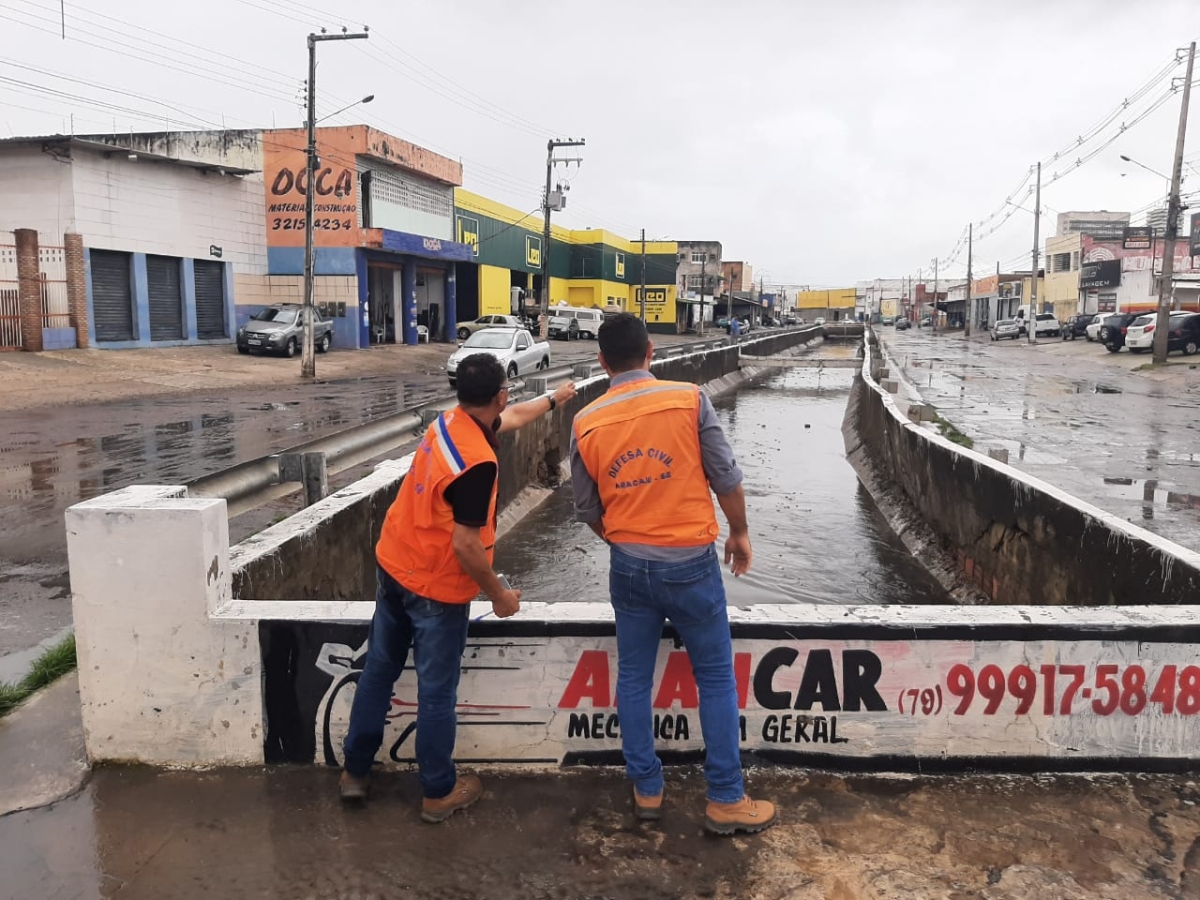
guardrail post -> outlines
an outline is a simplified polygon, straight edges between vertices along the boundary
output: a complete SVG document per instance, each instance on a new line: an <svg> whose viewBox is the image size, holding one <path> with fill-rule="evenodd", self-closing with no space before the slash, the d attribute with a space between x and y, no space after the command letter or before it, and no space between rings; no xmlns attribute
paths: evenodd
<svg viewBox="0 0 1200 900"><path fill-rule="evenodd" d="M572 370L572 379L579 380L586 379L592 377L592 364L576 364ZM659 355L656 351L655 355L656 359Z"/></svg>
<svg viewBox="0 0 1200 900"><path fill-rule="evenodd" d="M329 493L326 454L321 451L311 451L302 453L282 454L279 458L279 482L302 482L305 492L306 507L312 505L326 497Z"/></svg>

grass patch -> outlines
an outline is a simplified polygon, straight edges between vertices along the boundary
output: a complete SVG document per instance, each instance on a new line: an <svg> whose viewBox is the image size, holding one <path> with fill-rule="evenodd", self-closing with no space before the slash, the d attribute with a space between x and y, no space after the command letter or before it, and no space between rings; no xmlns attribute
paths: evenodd
<svg viewBox="0 0 1200 900"><path fill-rule="evenodd" d="M973 439L963 433L954 425L939 415L937 419L937 426L940 435L954 443L972 450L974 444Z"/></svg>
<svg viewBox="0 0 1200 900"><path fill-rule="evenodd" d="M71 634L55 645L49 648L36 659L27 675L18 684L0 683L0 716L6 715L36 691L50 684L76 667L76 651L75 636Z"/></svg>

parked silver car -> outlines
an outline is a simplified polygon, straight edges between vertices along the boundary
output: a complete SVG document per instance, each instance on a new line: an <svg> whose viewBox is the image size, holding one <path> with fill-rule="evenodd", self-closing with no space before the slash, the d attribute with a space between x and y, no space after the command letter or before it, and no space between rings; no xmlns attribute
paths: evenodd
<svg viewBox="0 0 1200 900"><path fill-rule="evenodd" d="M990 331L991 340L995 341L1006 338L1019 339L1021 332L1020 323L1014 319L1003 319L995 321Z"/></svg>
<svg viewBox="0 0 1200 900"><path fill-rule="evenodd" d="M244 354L254 351L294 357L303 345L303 307L297 304L279 304L266 307L257 313L237 331L236 340L238 352ZM332 342L333 319L323 318L314 307L314 343L316 351L323 353L330 349Z"/></svg>

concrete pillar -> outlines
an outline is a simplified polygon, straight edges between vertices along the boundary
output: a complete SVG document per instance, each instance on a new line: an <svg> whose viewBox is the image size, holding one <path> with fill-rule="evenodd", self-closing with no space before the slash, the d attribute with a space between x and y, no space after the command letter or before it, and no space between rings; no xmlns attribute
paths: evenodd
<svg viewBox="0 0 1200 900"><path fill-rule="evenodd" d="M64 236L64 249L70 322L75 332L77 347L81 349L89 347L86 258L81 234L67 232Z"/></svg>
<svg viewBox="0 0 1200 900"><path fill-rule="evenodd" d="M196 303L194 259L186 258L181 261L181 291L183 306L183 330L184 338L189 342L195 342L198 338L198 327Z"/></svg>
<svg viewBox="0 0 1200 900"><path fill-rule="evenodd" d="M134 306L134 318L133 329L134 339L139 345L151 346L150 312L149 301L147 259L144 253L132 253L131 290Z"/></svg>
<svg viewBox="0 0 1200 900"><path fill-rule="evenodd" d="M264 758L261 655L256 622L222 620L211 615L231 600L227 510L224 499L187 498L183 487L137 486L72 506L65 515L85 743L90 761L131 761L162 765L259 765Z"/></svg>
<svg viewBox="0 0 1200 900"><path fill-rule="evenodd" d="M40 268L38 253L38 231L31 229L16 229L14 233L18 272L18 297L21 327L22 350L37 352L43 350L42 331L42 306Z"/></svg>
<svg viewBox="0 0 1200 900"><path fill-rule="evenodd" d="M400 316L400 321L396 325L402 325L403 343L416 346L417 342L416 320L417 316L416 299L416 260L409 259L404 261L401 280L402 286L400 302L397 306Z"/></svg>
<svg viewBox="0 0 1200 900"><path fill-rule="evenodd" d="M445 283L444 313L443 320L443 339L449 342L454 342L456 337L457 307L456 282L456 263L451 262L447 267ZM431 341L435 338L432 334Z"/></svg>

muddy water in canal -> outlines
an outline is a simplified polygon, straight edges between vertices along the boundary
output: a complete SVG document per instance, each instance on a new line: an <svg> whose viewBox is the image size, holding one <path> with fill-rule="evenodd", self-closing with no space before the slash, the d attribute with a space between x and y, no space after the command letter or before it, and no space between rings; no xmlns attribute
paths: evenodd
<svg viewBox="0 0 1200 900"><path fill-rule="evenodd" d="M791 369L713 402L742 470L755 557L752 572L738 579L724 573L728 598L731 605L763 603L909 604L950 602L944 590L898 541L846 459L841 429L854 370ZM607 550L586 526L574 522L569 484L497 544L496 571L505 572L527 601L607 601ZM835 355L828 344L820 355Z"/></svg>

